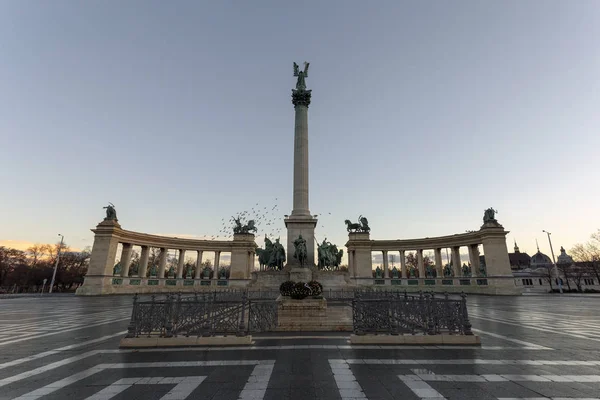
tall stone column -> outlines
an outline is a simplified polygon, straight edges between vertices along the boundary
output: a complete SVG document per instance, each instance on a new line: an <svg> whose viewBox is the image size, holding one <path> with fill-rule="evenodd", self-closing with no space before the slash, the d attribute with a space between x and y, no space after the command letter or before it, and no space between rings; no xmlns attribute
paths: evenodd
<svg viewBox="0 0 600 400"><path fill-rule="evenodd" d="M437 272L437 276L439 277L443 277L443 270L442 259L441 248L437 248L434 250L435 256L435 261Z"/></svg>
<svg viewBox="0 0 600 400"><path fill-rule="evenodd" d="M215 251L214 268L213 278L214 280L218 279L218 275L220 262L220 255L221 251Z"/></svg>
<svg viewBox="0 0 600 400"><path fill-rule="evenodd" d="M388 252L389 251L386 250L382 251L384 272L383 278L388 278L390 277L389 273L389 269Z"/></svg>
<svg viewBox="0 0 600 400"><path fill-rule="evenodd" d="M469 254L469 258L471 266L472 272L472 276L480 276L479 261L479 252L478 245L470 245L468 246Z"/></svg>
<svg viewBox="0 0 600 400"><path fill-rule="evenodd" d="M400 252L400 257L401 277L404 278L408 278L408 273L406 265L406 261L405 252L406 251L402 250Z"/></svg>
<svg viewBox="0 0 600 400"><path fill-rule="evenodd" d="M142 246L142 247L139 270L139 275L141 278L145 278L147 273L147 269L149 257L149 246Z"/></svg>
<svg viewBox="0 0 600 400"><path fill-rule="evenodd" d="M165 273L167 257L167 249L165 248L161 248L161 251L159 257L159 265L158 278L163 278L165 277Z"/></svg>
<svg viewBox="0 0 600 400"><path fill-rule="evenodd" d="M420 278L425 278L426 276L424 268L423 251L423 249L418 249L417 252L417 264Z"/></svg>
<svg viewBox="0 0 600 400"><path fill-rule="evenodd" d="M185 251L184 249L180 249L179 252L179 256L177 269L176 276L180 280L183 276L184 259L185 255Z"/></svg>
<svg viewBox="0 0 600 400"><path fill-rule="evenodd" d="M122 271L121 276L124 277L128 277L129 275L129 268L131 263L131 259L133 247L132 244L127 243L123 243L121 258L120 263L121 261Z"/></svg>
<svg viewBox="0 0 600 400"><path fill-rule="evenodd" d="M460 247L456 246L452 248L452 262L456 278L457 277L461 277L462 275L462 268L460 254Z"/></svg>
<svg viewBox="0 0 600 400"><path fill-rule="evenodd" d="M203 251L198 249L197 254L196 269L194 279L200 279L201 273L201 267L202 263Z"/></svg>
<svg viewBox="0 0 600 400"><path fill-rule="evenodd" d="M295 108L294 153L293 198L293 209L290 216L284 220L287 230L287 265L298 267L299 263L293 256L295 249L293 243L300 235L306 240L307 254L306 264L310 267L315 265L315 246L314 231L318 220L311 215L309 208L309 176L308 109L311 99L311 90L306 89L305 79L307 75L308 65L304 71L299 71L294 75L299 77L296 88L292 90L292 102Z"/></svg>

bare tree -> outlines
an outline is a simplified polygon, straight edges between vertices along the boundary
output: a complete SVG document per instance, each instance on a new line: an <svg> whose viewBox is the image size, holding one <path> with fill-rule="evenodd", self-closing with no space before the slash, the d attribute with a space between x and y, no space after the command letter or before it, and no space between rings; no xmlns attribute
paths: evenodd
<svg viewBox="0 0 600 400"><path fill-rule="evenodd" d="M577 244L571 249L570 253L575 261L585 262L590 275L595 276L600 285L600 228L597 232L591 235L591 240L583 244Z"/></svg>
<svg viewBox="0 0 600 400"><path fill-rule="evenodd" d="M571 280L574 271L573 270L574 264L564 263L562 264L557 264L557 266L558 270L562 273L564 277L569 291L571 291L570 282L570 278Z"/></svg>

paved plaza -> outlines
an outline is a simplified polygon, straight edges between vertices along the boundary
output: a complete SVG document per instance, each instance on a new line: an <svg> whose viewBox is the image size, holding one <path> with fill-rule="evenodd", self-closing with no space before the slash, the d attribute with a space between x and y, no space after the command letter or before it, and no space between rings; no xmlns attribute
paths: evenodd
<svg viewBox="0 0 600 400"><path fill-rule="evenodd" d="M474 330L482 339L483 347L349 346L347 333L282 334L278 333L254 335L255 343L252 347L119 350L117 345L127 329L132 300L130 296L91 298L67 296L0 299L0 399L81 399L98 400L119 399L172 400L195 399L233 400L240 399L444 399L587 399L600 397L600 298L566 296L469 297L469 311Z"/></svg>

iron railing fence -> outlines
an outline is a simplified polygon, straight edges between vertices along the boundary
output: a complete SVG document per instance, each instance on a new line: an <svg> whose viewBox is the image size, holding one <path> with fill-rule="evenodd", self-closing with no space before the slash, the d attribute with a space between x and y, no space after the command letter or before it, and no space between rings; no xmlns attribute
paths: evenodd
<svg viewBox="0 0 600 400"><path fill-rule="evenodd" d="M231 335L244 336L250 333L270 331L277 327L278 311L276 299L279 295L278 291L219 290L210 292L201 292L190 295L170 294L160 298L155 295L142 297L134 296L132 315L128 329L127 337L154 337ZM357 290L326 290L322 295L333 303L340 302L352 306L354 334L381 333L395 334L406 333L438 334L442 333L472 335L466 307L466 294L457 299L451 299L448 294L421 293L414 295L392 290L355 289Z"/></svg>
<svg viewBox="0 0 600 400"><path fill-rule="evenodd" d="M163 299L153 295L148 299L140 300L136 294L134 298L132 314L128 330L127 337L158 337L235 335L244 336L252 332L257 332L273 330L277 325L277 305L273 298L267 296L251 298L246 291L232 292L217 292L201 293L189 296L167 294Z"/></svg>
<svg viewBox="0 0 600 400"><path fill-rule="evenodd" d="M473 335L468 315L466 303L466 296L463 292L458 299L451 299L447 293L440 296L430 293L420 293L415 296L411 296L397 292L384 295L379 295L357 293L352 302L353 322L353 330L356 335L373 334L389 334L393 335L422 333L428 335L442 334Z"/></svg>

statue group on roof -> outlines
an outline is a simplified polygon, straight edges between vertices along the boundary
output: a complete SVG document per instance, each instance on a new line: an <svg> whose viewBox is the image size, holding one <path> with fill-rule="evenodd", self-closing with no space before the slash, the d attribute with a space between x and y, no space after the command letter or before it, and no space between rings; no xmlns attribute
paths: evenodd
<svg viewBox="0 0 600 400"><path fill-rule="evenodd" d="M369 227L367 218L360 215L358 219L359 223L353 223L348 219L344 220L347 227L347 231L350 232L363 232L367 233L370 232L370 227Z"/></svg>

